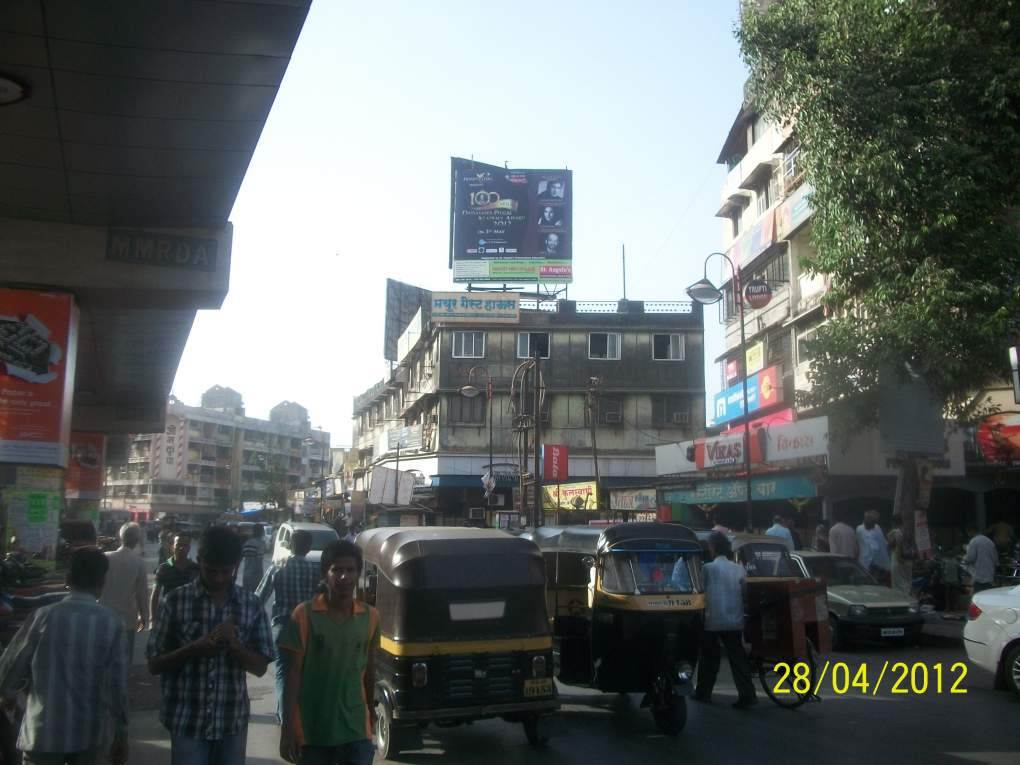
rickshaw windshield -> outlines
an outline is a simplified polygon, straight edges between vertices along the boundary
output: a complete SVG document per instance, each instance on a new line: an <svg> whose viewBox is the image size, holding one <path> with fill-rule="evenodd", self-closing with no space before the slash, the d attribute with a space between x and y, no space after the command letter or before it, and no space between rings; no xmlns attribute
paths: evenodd
<svg viewBox="0 0 1020 765"><path fill-rule="evenodd" d="M606 592L618 594L695 593L696 571L696 553L663 550L611 552L604 557L602 577L602 587Z"/></svg>
<svg viewBox="0 0 1020 765"><path fill-rule="evenodd" d="M752 577L799 577L800 573L796 570L785 545L775 545L764 543L754 543L741 546L738 551L738 560L745 567L747 576Z"/></svg>

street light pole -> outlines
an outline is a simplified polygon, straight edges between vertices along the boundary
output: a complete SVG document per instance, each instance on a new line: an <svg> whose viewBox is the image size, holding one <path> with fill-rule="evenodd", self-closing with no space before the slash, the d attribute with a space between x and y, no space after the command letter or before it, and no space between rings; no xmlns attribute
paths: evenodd
<svg viewBox="0 0 1020 765"><path fill-rule="evenodd" d="M494 390L492 376L486 367L474 366L468 371L468 384L461 387L460 394L469 399L477 397L480 391L472 382L474 376L477 371L483 371L486 375L487 418L488 438L488 472L492 485L492 489L487 491L486 500L486 507L492 507L492 497L495 487L495 475L493 467L493 413L492 409Z"/></svg>
<svg viewBox="0 0 1020 765"><path fill-rule="evenodd" d="M730 268L734 299L738 312L740 331L740 345L742 377L743 411L743 457L745 477L745 501L746 531L751 532L753 528L753 513L750 428L750 418L748 398L748 380L746 358L746 344L745 311L738 270L731 259L726 254L719 252L712 252L705 259L702 279L689 287L686 293L695 301L703 305L715 304L723 298L723 293L707 278L707 263L713 257L718 256L723 258Z"/></svg>

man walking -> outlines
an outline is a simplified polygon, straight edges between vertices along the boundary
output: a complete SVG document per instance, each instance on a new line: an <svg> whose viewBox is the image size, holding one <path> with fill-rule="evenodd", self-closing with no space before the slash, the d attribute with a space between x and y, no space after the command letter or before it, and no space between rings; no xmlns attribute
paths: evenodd
<svg viewBox="0 0 1020 765"><path fill-rule="evenodd" d="M322 553L321 571L326 583L326 592L295 608L289 627L281 640L281 649L288 652L283 723L281 730L280 754L286 761L303 765L370 765L374 755L372 732L374 721L374 650L379 640L379 619L377 610L354 599L355 586L362 567L362 552L356 545L342 540L329 543Z"/></svg>
<svg viewBox="0 0 1020 765"><path fill-rule="evenodd" d="M7 698L23 683L28 683L27 706L18 739L18 748L23 750L26 765L94 765L107 758L112 765L123 765L127 760L127 696L126 631L121 617L98 603L109 566L108 558L96 548L82 548L71 554L68 581L71 593L63 602L39 608L25 622L0 659L0 694Z"/></svg>
<svg viewBox="0 0 1020 765"><path fill-rule="evenodd" d="M172 542L172 557L161 562L156 570L155 583L152 590L150 606L150 613L155 619L161 597L176 589L193 581L198 577L199 565L190 559L191 536L184 532L178 532Z"/></svg>
<svg viewBox="0 0 1020 765"><path fill-rule="evenodd" d="M828 535L830 552L837 555L841 555L856 559L858 556L857 536L853 528L841 517L831 528Z"/></svg>
<svg viewBox="0 0 1020 765"><path fill-rule="evenodd" d="M738 709L746 709L758 702L752 681L752 670L742 644L742 632L744 625L744 606L746 595L746 576L742 566L728 559L732 546L724 534L713 532L709 538L709 552L714 560L703 566L702 573L706 596L705 620L697 678L697 688L693 698L710 703L721 660L720 644L726 651L734 681L738 692L738 700L732 705Z"/></svg>
<svg viewBox="0 0 1020 765"><path fill-rule="evenodd" d="M970 540L967 546L964 562L972 576L972 588L975 593L994 587L995 572L999 559L997 547L991 538L978 532L976 526L970 525L967 529L967 534Z"/></svg>
<svg viewBox="0 0 1020 765"><path fill-rule="evenodd" d="M274 645L277 649L275 670L276 678L277 718L282 723L283 712L282 708L287 651L280 651L280 640L287 630L292 612L302 603L312 599L320 580L319 566L307 560L307 555L311 548L313 539L310 532L299 530L294 532L291 541L292 555L280 566L274 566L269 569L256 591L256 596L264 607L270 595L274 596L271 624Z"/></svg>
<svg viewBox="0 0 1020 765"><path fill-rule="evenodd" d="M241 559L241 540L235 532L223 526L206 529L199 543L199 578L176 589L162 600L147 647L150 673L162 675L161 723L171 732L171 765L241 765L245 762L249 705L245 672L263 676L273 655L269 625L257 598L234 584Z"/></svg>
<svg viewBox="0 0 1020 765"><path fill-rule="evenodd" d="M879 514L874 510L865 512L863 523L857 527L858 561L863 568L871 573L882 584L889 585L891 563L886 535L878 524Z"/></svg>
<svg viewBox="0 0 1020 765"><path fill-rule="evenodd" d="M135 639L137 633L145 629L149 621L149 603L147 595L147 574L141 552L141 529L137 523L125 523L120 527L119 534L121 545L116 551L105 553L109 566L101 597L99 602L122 617L126 631L125 651L128 668L133 663Z"/></svg>
<svg viewBox="0 0 1020 765"><path fill-rule="evenodd" d="M795 550L793 537L782 516L776 515L773 519L773 524L770 528L766 530L765 535L772 536L782 539L790 551Z"/></svg>

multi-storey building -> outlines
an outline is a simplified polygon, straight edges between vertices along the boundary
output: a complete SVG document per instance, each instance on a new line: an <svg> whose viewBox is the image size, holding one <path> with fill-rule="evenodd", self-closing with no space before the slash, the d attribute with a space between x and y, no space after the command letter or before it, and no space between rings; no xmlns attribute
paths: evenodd
<svg viewBox="0 0 1020 765"><path fill-rule="evenodd" d="M107 465L104 510L119 514L128 513L140 518L156 518L163 514L213 516L230 509L238 509L246 502L265 502L269 496L317 481L329 470L329 433L310 427L306 409L292 402L284 402L272 410L269 421L245 416L241 396L235 391L217 386L203 394L203 406L192 408L171 397L167 407L165 430L161 433L133 435L119 448L112 445Z"/></svg>
<svg viewBox="0 0 1020 765"><path fill-rule="evenodd" d="M654 484L655 476L654 445L700 435L704 421L703 327L701 306L685 302L591 302L522 300L517 323L448 324L422 315L401 337L399 359L390 376L354 399L354 443L360 464L354 475L354 490L366 488L376 467L383 466L411 472L417 479L416 500L425 502L435 511L435 523L457 524L472 519L496 525L498 513L513 514L521 469L534 470L522 457L518 414L534 412L533 391L520 387L519 367L537 352L545 391L540 418L543 444L565 445L569 451L568 481L586 481L596 477L592 446L594 433L605 510L610 510L613 489ZM489 417L486 387L491 378L493 393L491 405L492 471L497 482L492 506L484 500L481 476L489 470ZM482 392L471 399L461 391L469 384Z"/></svg>

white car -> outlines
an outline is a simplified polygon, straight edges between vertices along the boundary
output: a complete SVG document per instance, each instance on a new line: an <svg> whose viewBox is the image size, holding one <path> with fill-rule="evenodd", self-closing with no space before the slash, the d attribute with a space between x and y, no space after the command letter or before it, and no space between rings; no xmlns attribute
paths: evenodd
<svg viewBox="0 0 1020 765"><path fill-rule="evenodd" d="M316 563L320 562L322 550L331 542L339 540L339 536L335 529L327 525L318 523L290 522L284 522L279 528L276 534L272 561L274 565L282 565L284 561L292 555L291 544L293 533L297 531L308 531L312 536L312 547L307 556L308 560Z"/></svg>
<svg viewBox="0 0 1020 765"><path fill-rule="evenodd" d="M969 661L995 674L995 687L1009 689L1020 695L1020 586L1006 588L996 588L979 592L973 596L964 630L964 642Z"/></svg>

